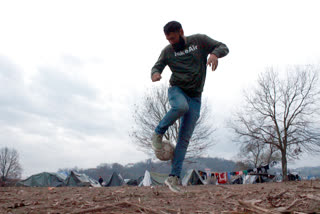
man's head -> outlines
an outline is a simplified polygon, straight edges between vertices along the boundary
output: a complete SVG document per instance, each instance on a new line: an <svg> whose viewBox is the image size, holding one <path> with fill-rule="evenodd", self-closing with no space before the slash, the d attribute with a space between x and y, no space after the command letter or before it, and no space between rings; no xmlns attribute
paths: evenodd
<svg viewBox="0 0 320 214"><path fill-rule="evenodd" d="M164 27L164 31L166 38L172 46L173 47L175 51L180 51L184 49L185 47L184 33L182 27L180 23L176 21L170 21L172 22L168 22Z"/></svg>

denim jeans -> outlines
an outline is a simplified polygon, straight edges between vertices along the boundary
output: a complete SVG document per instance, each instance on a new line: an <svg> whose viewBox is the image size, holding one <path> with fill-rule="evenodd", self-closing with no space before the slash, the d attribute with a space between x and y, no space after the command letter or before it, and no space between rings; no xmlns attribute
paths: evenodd
<svg viewBox="0 0 320 214"><path fill-rule="evenodd" d="M174 153L174 157L172 161L172 169L170 175L180 176L182 169L183 162L186 154L190 139L194 130L197 121L200 115L201 101L201 97L190 97L183 92L178 86L173 86L168 89L168 95L169 101L171 108L161 121L154 131L158 134L164 134L168 130L169 126L173 125L176 120L180 118L180 125L177 143Z"/></svg>

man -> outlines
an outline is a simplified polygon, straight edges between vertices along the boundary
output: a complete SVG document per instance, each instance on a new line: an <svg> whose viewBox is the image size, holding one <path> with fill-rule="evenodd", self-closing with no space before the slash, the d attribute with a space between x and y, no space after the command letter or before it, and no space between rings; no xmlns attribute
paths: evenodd
<svg viewBox="0 0 320 214"><path fill-rule="evenodd" d="M103 180L104 181L102 177L100 176L99 175L99 180L98 181L102 187Z"/></svg>
<svg viewBox="0 0 320 214"><path fill-rule="evenodd" d="M201 97L205 81L206 73L206 68L208 65L212 67L212 71L216 70L218 63L218 59L227 55L229 51L226 45L220 42L214 40L205 35L199 34L188 36L184 36L184 32L180 23L175 21L171 21L164 26L164 31L166 38L170 44L163 49L159 58L153 67L151 73L151 78L153 82L161 80L161 73L167 64L172 72L170 80L170 87L168 90L168 96L171 107L170 111L165 115L156 128L152 138L152 148L156 151L162 149L162 137L167 130L176 120L180 118L180 124L179 133L172 163L172 170L165 182L173 192L180 192L178 185L183 163L190 139L194 130L197 121L200 115Z"/></svg>

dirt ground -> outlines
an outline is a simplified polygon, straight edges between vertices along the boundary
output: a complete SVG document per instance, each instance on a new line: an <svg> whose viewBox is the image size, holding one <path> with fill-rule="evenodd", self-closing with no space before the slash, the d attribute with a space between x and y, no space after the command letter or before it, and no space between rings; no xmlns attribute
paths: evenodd
<svg viewBox="0 0 320 214"><path fill-rule="evenodd" d="M128 186L118 187L103 187L99 188L79 187L40 188L34 187L0 187L0 213L112 213L209 213L231 213L235 214L254 213L320 213L320 181L297 181L295 182L254 184L244 185L207 185L182 187L183 191L179 194L172 192L165 186L147 187L132 187Z"/></svg>

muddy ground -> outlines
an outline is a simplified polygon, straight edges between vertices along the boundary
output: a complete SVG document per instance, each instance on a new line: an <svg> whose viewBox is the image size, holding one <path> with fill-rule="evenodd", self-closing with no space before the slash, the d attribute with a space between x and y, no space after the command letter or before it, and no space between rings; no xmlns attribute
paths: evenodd
<svg viewBox="0 0 320 214"><path fill-rule="evenodd" d="M146 187L131 187L127 186L119 187L103 187L99 188L79 187L40 188L34 187L0 187L0 213L171 213L231 213L235 214L254 213L320 213L320 181L297 181L295 182L254 184L244 185L218 185L194 186L182 187L183 191L179 194L171 192L166 186Z"/></svg>

